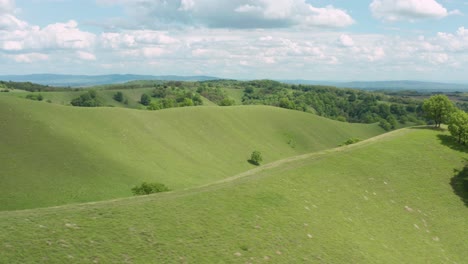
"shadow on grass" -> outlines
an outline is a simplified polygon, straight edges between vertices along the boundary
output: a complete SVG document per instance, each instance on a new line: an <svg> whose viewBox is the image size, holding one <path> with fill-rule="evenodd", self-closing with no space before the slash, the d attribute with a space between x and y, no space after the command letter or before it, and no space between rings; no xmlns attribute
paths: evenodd
<svg viewBox="0 0 468 264"><path fill-rule="evenodd" d="M247 161L247 162L253 165L257 166L261 165L260 164L250 159L248 160Z"/></svg>
<svg viewBox="0 0 468 264"><path fill-rule="evenodd" d="M441 144L446 146L454 150L461 152L468 153L468 149L467 145L464 145L457 142L455 138L449 135L439 134L437 136L441 143Z"/></svg>
<svg viewBox="0 0 468 264"><path fill-rule="evenodd" d="M461 171L456 169L454 170L456 174L451 180L450 183L453 189L454 193L460 197L460 198L464 203L467 208L468 206L468 167L464 167Z"/></svg>
<svg viewBox="0 0 468 264"><path fill-rule="evenodd" d="M410 129L427 130L442 131L440 132L446 131L446 129L442 127L435 127L431 125L424 125L420 126L416 126L410 127Z"/></svg>

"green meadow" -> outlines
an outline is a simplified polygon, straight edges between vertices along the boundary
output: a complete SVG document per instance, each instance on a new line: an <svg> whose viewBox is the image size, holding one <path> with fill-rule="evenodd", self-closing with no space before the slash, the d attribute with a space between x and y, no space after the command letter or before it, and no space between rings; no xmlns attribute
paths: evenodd
<svg viewBox="0 0 468 264"><path fill-rule="evenodd" d="M468 209L463 200L466 196L454 189L468 156L466 149L455 146L445 131L418 128L399 130L348 146L314 152L281 160L269 159L260 167L209 185L148 196L31 210L0 212L0 262L5 263L288 263L465 263L468 258L466 232L468 228ZM255 112L267 111L274 118L289 113L268 108L256 108ZM229 108L217 111L249 112L250 108ZM93 115L108 114L110 110L104 108ZM206 109L194 108L195 112Z"/></svg>
<svg viewBox="0 0 468 264"><path fill-rule="evenodd" d="M365 139L383 133L382 129L376 124L352 124L330 120L312 114L266 106L202 107L175 108L158 111L145 111L115 107L91 108L81 108L28 100L7 96L0 96L0 129L2 136L0 143L0 162L2 169L0 176L0 210L16 210L104 200L132 196L131 188L144 181L163 183L175 191L208 184L228 178L253 168L247 161L252 151L257 150L263 154L264 164L301 154L332 148L351 138Z"/></svg>

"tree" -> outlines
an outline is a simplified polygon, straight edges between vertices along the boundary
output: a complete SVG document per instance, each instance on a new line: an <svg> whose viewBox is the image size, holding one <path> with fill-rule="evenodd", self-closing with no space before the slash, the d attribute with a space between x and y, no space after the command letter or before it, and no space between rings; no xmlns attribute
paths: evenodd
<svg viewBox="0 0 468 264"><path fill-rule="evenodd" d="M117 91L117 93L113 95L113 99L116 101L121 102L123 102L124 98L123 93L119 91L118 93Z"/></svg>
<svg viewBox="0 0 468 264"><path fill-rule="evenodd" d="M455 109L454 104L449 100L447 96L443 95L435 95L424 101L423 106L423 110L428 118L432 119L435 123L435 127L440 127L441 123L447 122L449 116Z"/></svg>
<svg viewBox="0 0 468 264"><path fill-rule="evenodd" d="M258 151L253 151L251 155L251 157L249 161L251 163L255 165L260 165L260 162L264 161L263 160L261 153Z"/></svg>
<svg viewBox="0 0 468 264"><path fill-rule="evenodd" d="M151 99L149 95L145 94L142 94L140 99L140 103L143 105L147 106L151 103Z"/></svg>
<svg viewBox="0 0 468 264"><path fill-rule="evenodd" d="M459 143L461 143L465 144L467 139L468 139L468 114L465 112L460 110L456 110L458 111L453 112L450 116L448 128L451 134L451 135L455 137Z"/></svg>
<svg viewBox="0 0 468 264"><path fill-rule="evenodd" d="M76 98L71 101L72 106L87 107L95 107L102 106L103 104L101 100L98 96L96 91L92 90L90 90L86 93L79 96L81 97Z"/></svg>
<svg viewBox="0 0 468 264"><path fill-rule="evenodd" d="M155 193L170 191L170 189L166 186L164 184L158 183L151 183L143 182L141 185L133 187L131 190L134 195L147 195Z"/></svg>

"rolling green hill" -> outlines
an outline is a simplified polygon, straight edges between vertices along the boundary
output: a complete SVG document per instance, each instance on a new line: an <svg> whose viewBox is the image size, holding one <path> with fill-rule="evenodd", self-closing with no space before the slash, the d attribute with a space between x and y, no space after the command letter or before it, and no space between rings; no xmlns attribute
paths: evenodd
<svg viewBox="0 0 468 264"><path fill-rule="evenodd" d="M452 149L444 132L425 129L404 129L346 147L309 154L272 163L218 184L149 196L87 204L11 212L0 212L0 237L1 245L0 263L258 263L465 263L468 257L468 242L465 235L468 228L468 208L450 185L463 167L468 154L464 149ZM289 113L278 111L274 116ZM238 108L227 109L236 113ZM252 108L239 108L248 112Z"/></svg>
<svg viewBox="0 0 468 264"><path fill-rule="evenodd" d="M117 108L78 108L21 99L9 96L0 96L0 129L2 136L0 140L0 210L8 210L43 207L72 203L95 201L130 196L130 188L144 181L154 181L163 183L175 191L211 183L251 169L252 165L247 162L251 152L256 149L262 152L266 163L300 154L334 147L351 137L364 139L383 132L377 125L350 124L330 120L302 112L264 106L210 107L177 108L151 112Z"/></svg>

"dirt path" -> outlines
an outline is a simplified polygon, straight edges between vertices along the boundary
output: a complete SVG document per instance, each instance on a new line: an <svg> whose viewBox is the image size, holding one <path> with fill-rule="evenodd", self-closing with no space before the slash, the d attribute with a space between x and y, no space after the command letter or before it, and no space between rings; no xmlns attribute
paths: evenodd
<svg viewBox="0 0 468 264"><path fill-rule="evenodd" d="M256 174L262 172L282 166L282 165L296 161L303 160L311 158L318 158L333 153L342 152L357 148L363 147L380 140L397 136L406 134L410 132L412 128L405 128L393 131L380 135L364 140L354 144L348 145L326 150L310 153L300 155L287 158L263 165L258 167L218 181L205 185L196 188L201 188L219 184L229 182Z"/></svg>

